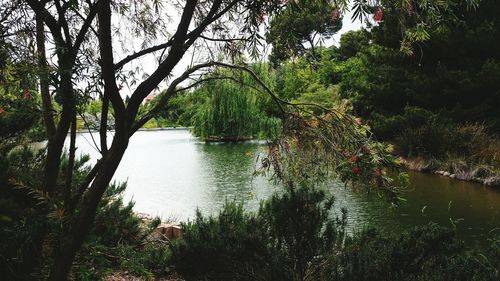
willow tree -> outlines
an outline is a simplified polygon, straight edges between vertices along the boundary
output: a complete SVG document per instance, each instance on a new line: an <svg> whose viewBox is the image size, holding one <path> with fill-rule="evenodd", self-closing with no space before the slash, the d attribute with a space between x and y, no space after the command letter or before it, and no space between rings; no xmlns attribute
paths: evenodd
<svg viewBox="0 0 500 281"><path fill-rule="evenodd" d="M267 22L266 17L273 19L300 1L268 0L188 0L184 1L62 0L12 0L8 3L21 3L19 13L23 15L19 20L35 22L40 91L42 98L43 118L48 138L43 185L39 187L48 197L64 194L64 204L60 208L62 231L59 245L54 246L54 261L49 274L49 280L66 280L71 269L74 258L93 222L98 205L127 149L130 137L168 103L169 98L181 89L179 85L187 79L200 78L200 72L206 72L218 66L247 72L258 81L258 76L246 67L218 60L220 52L240 57L243 53L258 55L260 38L259 27ZM90 95L96 96L102 100L99 140L101 157L77 187L72 174L75 152L76 117L80 100ZM338 126L334 123L351 124L353 119L334 114L335 118L325 118L322 137L333 137L321 143L337 152L336 142L350 142L362 135L350 134L349 125ZM301 116L295 111L288 113L290 107L297 111L299 107L279 99L262 83L258 83L280 108L284 120L293 120L292 124L300 124L318 128L314 122L298 122ZM440 10L456 1L448 0L428 0L422 8L418 22L434 23L433 19L438 18ZM146 112L139 111L143 100L165 81L167 89L160 97L155 107ZM71 132L68 168L65 173L61 173L61 158L66 137ZM174 78L173 71L186 54L190 54L192 62L183 73ZM109 108L113 109L115 120L115 135L108 141L106 131ZM153 57L156 62L149 72L135 70L145 56ZM368 4L379 5L391 2L401 5L410 1L359 1L361 8ZM337 6L341 11L347 9L348 0L322 1ZM131 85L130 97L126 103L123 97L126 84ZM371 11L363 8L360 13L368 15ZM326 129L333 124L334 131Z"/></svg>
<svg viewBox="0 0 500 281"><path fill-rule="evenodd" d="M271 100L259 87L252 77L246 73L241 73L220 69L207 77L208 81L197 88L191 95L196 96L198 102L193 105L195 113L192 120L194 134L208 141L237 141L250 139L258 137L271 139L280 132L280 123L279 114ZM275 80L274 73L267 64L254 64L250 68L257 73L262 80L270 89L274 89Z"/></svg>

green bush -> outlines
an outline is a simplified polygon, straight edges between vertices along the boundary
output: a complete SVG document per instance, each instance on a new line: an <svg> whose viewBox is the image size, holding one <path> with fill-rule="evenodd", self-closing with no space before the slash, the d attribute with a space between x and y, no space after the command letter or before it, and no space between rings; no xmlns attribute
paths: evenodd
<svg viewBox="0 0 500 281"><path fill-rule="evenodd" d="M403 131L412 129L423 126L429 122L434 118L436 118L435 114L434 114L428 110L423 109L423 108L406 106L402 115L391 115L389 116L378 113L373 113L370 120L369 119L369 124L372 128L377 137L384 139L392 139Z"/></svg>
<svg viewBox="0 0 500 281"><path fill-rule="evenodd" d="M0 274L7 280L41 280L45 278L52 259L52 254L43 245L60 243L60 235L64 218L64 211L62 211L62 194L56 193L53 198L42 197L32 186L39 186L41 179L43 157L27 148L20 148L10 151L6 158L6 177L15 180L15 184L3 180L0 191L0 234ZM154 275L166 275L169 271L167 264L170 257L170 250L166 243L154 242L146 242L148 237L160 221L155 220L146 226L139 217L133 213L133 203L124 204L121 196L127 184L112 184L107 190L96 214L95 223L77 256L72 274L75 280L101 280L114 270L126 271L145 278L150 278ZM74 173L75 185L82 181L89 168L86 164L90 157L86 156L76 160ZM63 159L61 166L63 172L67 166L67 159ZM65 185L62 181L58 183L59 188Z"/></svg>
<svg viewBox="0 0 500 281"><path fill-rule="evenodd" d="M253 280L252 276L254 271L267 278L271 277L273 273L265 263L275 261L276 257L273 252L268 246L270 242L262 224L255 214L245 213L241 204L227 203L217 217L204 217L199 211L195 220L183 225L183 239L173 244L173 263L176 270L188 280L235 280L236 276L242 280Z"/></svg>
<svg viewBox="0 0 500 281"><path fill-rule="evenodd" d="M372 229L349 235L345 234L346 217L334 219L331 215L332 200L327 198L323 192L314 189L301 188L287 191L281 195L277 194L262 204L258 213L245 213L241 204L227 203L218 216L205 218L199 211L195 220L184 225L184 237L172 246L174 268L187 280L288 280L315 280L319 281L334 280L399 280L412 281L443 280L447 281L472 280L497 280L500 261L500 237L493 240L489 250L480 252L466 250L463 243L455 238L454 231L431 223L400 234L384 235Z"/></svg>
<svg viewBox="0 0 500 281"><path fill-rule="evenodd" d="M330 210L333 203L333 199L327 199L323 191L305 188L299 188L280 195L276 194L262 205L258 213L245 213L241 204L227 203L217 217L204 217L199 211L195 220L184 225L184 238L173 245L173 264L176 270L188 280L306 280L312 276L317 276L322 263L325 259L327 251L342 241L344 233L345 219L334 221L330 220Z"/></svg>
<svg viewBox="0 0 500 281"><path fill-rule="evenodd" d="M455 238L455 234L453 230L431 223L427 225L417 227L400 235L382 235L378 232L373 230L364 231L348 240L344 251L334 258L335 269L332 273L332 280L406 280L410 281L437 280L443 281L460 280L495 280L498 276L498 266L500 249L498 247L498 239L493 241L491 249L483 253L488 253L488 257L477 252L465 250L463 243Z"/></svg>
<svg viewBox="0 0 500 281"><path fill-rule="evenodd" d="M423 126L413 128L409 128L403 131L395 140L398 149L401 154L412 157L420 157L426 159L438 159L442 168L454 172L473 170L480 168L488 170L490 175L500 171L500 140L489 133L484 125L476 124L467 124L463 125L445 124L437 122L429 122Z"/></svg>

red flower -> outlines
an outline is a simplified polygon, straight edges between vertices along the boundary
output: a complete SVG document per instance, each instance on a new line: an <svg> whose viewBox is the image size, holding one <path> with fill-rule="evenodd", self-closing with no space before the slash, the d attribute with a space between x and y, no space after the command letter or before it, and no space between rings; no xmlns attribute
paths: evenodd
<svg viewBox="0 0 500 281"><path fill-rule="evenodd" d="M357 155L353 155L348 159L353 163L357 163L359 161L359 157Z"/></svg>
<svg viewBox="0 0 500 281"><path fill-rule="evenodd" d="M381 8L377 8L377 9L374 14L373 17L374 21L378 23L382 21L384 17L384 13L382 9Z"/></svg>
<svg viewBox="0 0 500 281"><path fill-rule="evenodd" d="M261 13L257 14L255 19L258 24L262 24L265 20L265 15L264 13Z"/></svg>
<svg viewBox="0 0 500 281"><path fill-rule="evenodd" d="M290 144L288 142L284 142L284 146L286 150L290 150Z"/></svg>
<svg viewBox="0 0 500 281"><path fill-rule="evenodd" d="M30 91L26 89L27 90L24 90L23 94L23 98L28 99L32 98Z"/></svg>
<svg viewBox="0 0 500 281"><path fill-rule="evenodd" d="M273 153L277 152L277 147L275 146L271 146L270 148L269 146L268 153L269 154L275 154Z"/></svg>
<svg viewBox="0 0 500 281"><path fill-rule="evenodd" d="M361 169L357 166L355 167L353 167L352 170L353 174L358 175L361 173Z"/></svg>
<svg viewBox="0 0 500 281"><path fill-rule="evenodd" d="M381 182L379 178L376 178L372 180L372 186L375 188L379 188L381 184Z"/></svg>
<svg viewBox="0 0 500 281"><path fill-rule="evenodd" d="M332 12L331 16L331 20L334 21L336 21L340 19L341 17L341 13L339 9L334 9Z"/></svg>
<svg viewBox="0 0 500 281"><path fill-rule="evenodd" d="M7 111L3 108L0 108L0 114L2 114L6 112Z"/></svg>
<svg viewBox="0 0 500 281"><path fill-rule="evenodd" d="M382 173L380 168L377 168L375 171L375 176L377 177L381 177Z"/></svg>

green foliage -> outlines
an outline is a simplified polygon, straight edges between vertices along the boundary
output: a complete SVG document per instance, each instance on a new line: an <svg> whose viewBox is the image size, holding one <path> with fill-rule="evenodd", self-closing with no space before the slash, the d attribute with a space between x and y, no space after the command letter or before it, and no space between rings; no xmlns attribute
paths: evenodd
<svg viewBox="0 0 500 281"><path fill-rule="evenodd" d="M12 150L7 157L7 166L0 190L0 222L1 228L0 237L3 241L0 245L0 273L9 280L22 280L43 279L47 268L52 262L52 253L46 248L41 247L45 244L60 244L60 234L66 218L65 211L62 207L62 193L56 193L54 199L44 196L31 186L39 186L41 182L43 153L34 153L29 147ZM101 280L111 272L117 269L130 272L139 276L149 277L166 274L170 271L166 265L170 257L170 251L166 243L155 242L156 245L145 243L158 222L154 221L147 225L133 213L133 203L124 204L121 196L127 184L112 184L107 190L99 206L94 224L75 261L74 276L75 280ZM76 161L74 169L75 187L81 182L89 171L89 167L85 165L89 159L88 155ZM63 172L67 166L67 159L63 159L61 166ZM59 186L64 186L64 182L60 182ZM7 183L7 178L12 180Z"/></svg>
<svg viewBox="0 0 500 281"><path fill-rule="evenodd" d="M261 224L255 215L245 213L241 204L227 203L217 217L204 217L198 210L196 220L183 225L183 239L174 244L172 251L174 268L188 280L233 280L237 276L246 280L245 275L250 274L252 269L259 268L267 261L271 262L275 259L267 247L267 237ZM263 274L272 274L272 272L267 272Z"/></svg>
<svg viewBox="0 0 500 281"><path fill-rule="evenodd" d="M500 38L500 23L496 16L500 8L498 1L482 1L478 9L469 11L462 5L448 7L451 11L460 11L457 16L446 15L443 20L445 24L429 31L430 39L423 45L414 45L419 52L411 56L403 55L399 49L401 37L398 21L402 18L397 10L389 9L385 11L384 20L379 26L374 27L370 33L362 32L344 35L339 51L344 49L343 43L350 43L352 37L359 37L355 40L362 43L371 40L372 44L365 44L355 52L346 52L347 56L342 56L339 68L341 75L341 96L351 99L356 113L367 119L375 131L381 129L385 132L379 136L383 138L397 132L399 128L395 128L392 132L377 126L381 123L370 120L396 117L405 114L404 110L407 106L422 108L457 123L474 122L484 122L498 132L498 115L495 110L498 106L499 87L492 81L498 81L498 62L500 55L497 49L492 47L498 45ZM338 76L338 72L333 72L331 76Z"/></svg>
<svg viewBox="0 0 500 281"><path fill-rule="evenodd" d="M6 83L0 83L0 140L4 145L8 142L14 142L19 143L23 138L24 140L35 137L40 140L44 130L34 125L40 125L41 113L38 106L37 95L28 89L23 89L20 87L21 81L9 81Z"/></svg>
<svg viewBox="0 0 500 281"><path fill-rule="evenodd" d="M477 124L468 124L456 126L429 121L423 125L412 129L407 129L401 132L395 139L398 150L401 154L420 158L432 162L435 169L440 169L448 171L456 175L458 179L473 180L483 179L500 174L500 141L489 133L485 126Z"/></svg>
<svg viewBox="0 0 500 281"><path fill-rule="evenodd" d="M330 216L329 211L332 205L333 200L325 200L326 196L323 192L306 188L302 188L288 192L282 196L275 195L263 204L257 214L244 212L242 205L234 203L227 203L217 217L204 217L199 211L195 220L183 225L184 233L183 238L178 243L173 245L173 261L175 268L188 280L306 280L306 275L313 274L321 263L326 249L341 241L344 233L344 219L337 223L328 221Z"/></svg>
<svg viewBox="0 0 500 281"><path fill-rule="evenodd" d="M495 280L497 272L495 264L498 260L498 248L494 239L491 244L492 251L483 251L487 253L487 257L479 252L465 249L462 242L456 239L453 231L429 222L428 225L420 226L399 235L394 234L387 236L373 230L362 231L346 241L346 246L343 252L335 257L336 269L333 273L335 280L457 280Z"/></svg>
<svg viewBox="0 0 500 281"><path fill-rule="evenodd" d="M454 231L432 223L417 227L401 234L382 234L373 229L365 230L348 235L345 230L345 212L341 218L333 218L330 210L333 201L325 196L323 192L310 188L299 188L280 195L275 195L262 205L258 213L244 213L242 205L228 202L217 217L205 217L198 212L197 219L184 225L184 237L173 246L173 265L188 280L379 280L404 280L408 281L441 280L497 280L499 256L498 238L492 238L490 249L482 252L465 249L463 243L455 238Z"/></svg>
<svg viewBox="0 0 500 281"><path fill-rule="evenodd" d="M318 41L323 37L328 38L340 30L342 26L342 12L337 4L327 0L316 0L312 1L293 1L275 16L270 20L270 27L266 36L266 40L273 45L273 50L269 60L274 64L284 61L289 58L305 54L307 49L303 44L308 43L312 51L310 54L314 59L316 55L314 48Z"/></svg>
<svg viewBox="0 0 500 281"><path fill-rule="evenodd" d="M246 75L239 77L240 83L230 80L214 80L208 82L196 90L192 95L197 97L193 116L194 134L201 137L206 140L224 140L235 141L258 137L261 138L268 138L279 134L281 121L273 116L273 110L266 92L259 91L257 87L252 85L252 79ZM230 75L230 73L222 72L221 75ZM200 97L205 98L200 101ZM260 70L262 73L266 70Z"/></svg>
<svg viewBox="0 0 500 281"><path fill-rule="evenodd" d="M342 209L342 216L334 221L331 212L334 202L333 197L327 197L323 191L303 187L296 189L292 189L281 195L275 195L265 202L259 211L259 215L267 227L269 235L272 239L272 247L278 249L281 255L280 259L284 261L284 267L291 271L287 273L289 280L296 280L319 279L318 273L319 269L332 249L339 249L345 237L346 217L346 211Z"/></svg>
<svg viewBox="0 0 500 281"><path fill-rule="evenodd" d="M377 139L396 143L397 152L405 156L419 156L432 159L438 158L444 166L448 160L461 162L471 171L486 165L488 170L495 170L498 162L496 135L499 131L497 111L500 91L498 80L500 54L497 47L500 37L500 23L497 17L500 7L497 1L484 0L478 9L469 9L465 2L451 4L445 8L447 1L440 3L429 1L427 7L422 7L422 3L412 2L381 1L380 7L383 11L383 20L369 30L352 31L343 35L339 47L317 48L318 58L311 63L305 55L281 65L277 72L277 90L281 98L291 101L307 103L312 102L359 116L366 120L365 130L373 132ZM439 24L422 28L414 18L418 15L430 19L438 14L429 14L434 6L443 15ZM404 54L400 49L403 40L413 55ZM471 128L477 124L485 124L480 131ZM367 4L365 13L373 12L373 8ZM354 167L344 165L346 174ZM331 89L338 90L338 94L329 95ZM293 147L297 141L293 139L287 142ZM312 113L320 114L322 110L314 109ZM424 40L425 44L419 45L414 42ZM349 99L347 104L341 99ZM450 170L461 170L456 167Z"/></svg>

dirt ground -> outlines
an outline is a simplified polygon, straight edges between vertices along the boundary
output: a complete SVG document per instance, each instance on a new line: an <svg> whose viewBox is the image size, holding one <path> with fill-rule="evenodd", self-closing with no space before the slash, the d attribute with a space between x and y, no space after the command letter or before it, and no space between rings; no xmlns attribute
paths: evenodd
<svg viewBox="0 0 500 281"><path fill-rule="evenodd" d="M116 272L106 278L105 280L108 281L145 281L145 279L138 277L132 276L128 274L125 272ZM156 278L151 281L186 281L175 274L170 276L161 278Z"/></svg>

